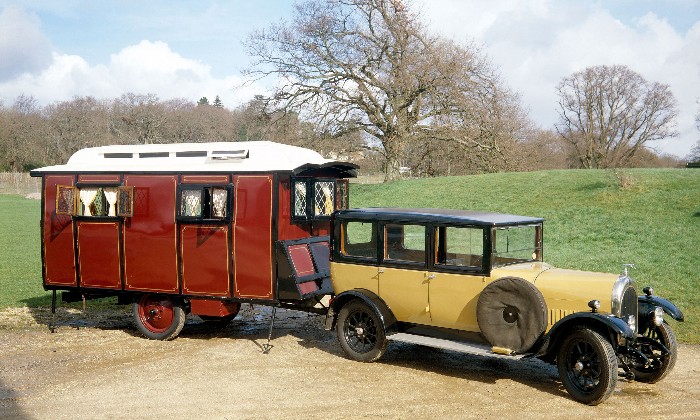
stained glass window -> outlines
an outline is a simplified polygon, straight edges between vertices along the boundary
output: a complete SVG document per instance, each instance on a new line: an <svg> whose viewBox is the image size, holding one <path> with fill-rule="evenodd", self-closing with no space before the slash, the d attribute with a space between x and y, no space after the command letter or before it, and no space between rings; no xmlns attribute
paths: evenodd
<svg viewBox="0 0 700 420"><path fill-rule="evenodd" d="M186 190L182 190L181 198L180 215L187 217L202 217L202 199L203 191L199 189L196 190L190 189Z"/></svg>
<svg viewBox="0 0 700 420"><path fill-rule="evenodd" d="M76 188L72 186L67 186L57 185L56 206L56 214L62 214L71 215L75 214L76 194Z"/></svg>
<svg viewBox="0 0 700 420"><path fill-rule="evenodd" d="M226 187L211 187L187 186L180 190L180 206L178 216L186 220L199 219L205 220L212 219L226 219L230 217L230 205L229 195L230 189Z"/></svg>
<svg viewBox="0 0 700 420"><path fill-rule="evenodd" d="M117 215L124 217L129 217L133 216L134 192L134 187L123 186L118 188L117 197Z"/></svg>

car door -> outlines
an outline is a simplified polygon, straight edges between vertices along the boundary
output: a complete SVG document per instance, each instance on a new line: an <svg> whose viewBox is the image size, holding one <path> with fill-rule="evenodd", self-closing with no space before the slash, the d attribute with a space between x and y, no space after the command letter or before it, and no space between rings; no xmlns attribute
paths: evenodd
<svg viewBox="0 0 700 420"><path fill-rule="evenodd" d="M467 227L443 226L434 228L435 247L434 260L431 265L429 290L430 304L430 312L432 325L440 327L471 331L479 331L476 313L478 297L485 286L484 265L484 259L485 229L481 227Z"/></svg>
<svg viewBox="0 0 700 420"><path fill-rule="evenodd" d="M398 321L426 325L430 324L430 312L428 295L429 289L430 275L426 269L426 256L427 252L426 227L421 225L387 223L382 225L383 230L381 235L383 252L382 258L378 271L378 286L379 296L383 299Z"/></svg>

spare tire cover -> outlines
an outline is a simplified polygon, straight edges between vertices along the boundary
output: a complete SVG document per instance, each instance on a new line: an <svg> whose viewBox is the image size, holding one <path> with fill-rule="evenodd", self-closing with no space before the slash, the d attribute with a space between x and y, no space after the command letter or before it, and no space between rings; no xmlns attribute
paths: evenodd
<svg viewBox="0 0 700 420"><path fill-rule="evenodd" d="M530 349L545 331L547 323L547 309L543 297L537 288L528 281L518 278L505 277L497 280L488 285L480 294L477 305L477 321L482 334L492 346L507 348L515 352L524 352Z"/></svg>

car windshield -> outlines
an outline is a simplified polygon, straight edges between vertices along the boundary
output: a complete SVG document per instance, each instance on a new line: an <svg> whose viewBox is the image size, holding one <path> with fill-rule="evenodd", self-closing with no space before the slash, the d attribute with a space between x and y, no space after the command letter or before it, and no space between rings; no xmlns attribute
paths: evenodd
<svg viewBox="0 0 700 420"><path fill-rule="evenodd" d="M493 267L532 261L541 261L542 252L541 243L541 225L521 225L523 226L496 227L493 239Z"/></svg>

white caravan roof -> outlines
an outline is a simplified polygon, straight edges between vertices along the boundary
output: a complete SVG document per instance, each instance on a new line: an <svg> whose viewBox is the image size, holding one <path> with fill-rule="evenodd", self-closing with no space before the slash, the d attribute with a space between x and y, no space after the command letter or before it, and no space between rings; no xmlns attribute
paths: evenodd
<svg viewBox="0 0 700 420"><path fill-rule="evenodd" d="M347 174L352 177L357 166L353 164L325 159L318 153L309 149L267 141L252 141L246 142L176 143L172 144L118 145L87 148L75 152L64 165L49 166L33 170L31 175L36 176L46 173L157 172L290 172L295 173L308 169L331 167L353 172Z"/></svg>

